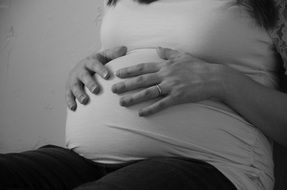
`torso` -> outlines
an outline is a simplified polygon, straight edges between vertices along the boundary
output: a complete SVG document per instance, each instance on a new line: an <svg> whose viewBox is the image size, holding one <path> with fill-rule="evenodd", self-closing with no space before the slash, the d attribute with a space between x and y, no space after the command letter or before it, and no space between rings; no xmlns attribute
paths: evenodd
<svg viewBox="0 0 287 190"><path fill-rule="evenodd" d="M103 93L97 96L90 94L91 102L86 106L79 105L76 112L68 111L67 124L67 145L80 154L97 162L116 163L156 156L180 156L197 158L210 162L227 175L233 175L232 181L241 189L261 186L267 189L272 187L272 151L270 143L263 134L226 106L217 102L210 101L174 106L148 118L140 118L137 114L138 109L151 103L151 101L127 108L119 106L119 96L110 92L111 85L121 80L115 77L107 81L97 78L103 88ZM276 86L275 73L275 57L272 49L272 42L266 31L258 27L254 21L243 8L231 5L232 0L168 0L160 1L147 5L140 5L130 0L121 0L115 8L108 8L102 26L102 45L103 49L124 45L128 47L129 51L128 55L111 61L107 66L112 70L143 62L160 61L154 48L160 46L185 51L205 60L228 65L246 74L255 80L267 86L272 87ZM250 180L250 184L240 186L240 180L244 180L244 176ZM263 159L257 149L266 153ZM237 182L234 178L238 178Z"/></svg>

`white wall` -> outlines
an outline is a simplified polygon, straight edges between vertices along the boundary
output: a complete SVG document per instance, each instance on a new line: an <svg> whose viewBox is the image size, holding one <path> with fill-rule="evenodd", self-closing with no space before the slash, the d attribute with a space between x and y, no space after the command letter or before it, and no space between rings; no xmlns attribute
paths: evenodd
<svg viewBox="0 0 287 190"><path fill-rule="evenodd" d="M0 153L26 150L33 149L45 144L53 144L64 146L64 141L65 119L66 109L64 99L64 86L67 75L72 66L90 53L99 49L99 29L102 11L103 0L0 0L0 94Z"/></svg>

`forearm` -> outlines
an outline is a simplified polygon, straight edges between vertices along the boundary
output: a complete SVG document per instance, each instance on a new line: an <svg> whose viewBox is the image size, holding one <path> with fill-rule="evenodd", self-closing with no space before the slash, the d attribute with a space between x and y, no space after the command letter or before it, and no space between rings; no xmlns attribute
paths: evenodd
<svg viewBox="0 0 287 190"><path fill-rule="evenodd" d="M223 101L232 108L240 114L247 120L255 126L263 131L265 135L271 137L272 139L285 146L287 146L287 94L278 91L264 86L252 80L245 76L240 73L234 72L228 72L224 74L223 81L224 92Z"/></svg>

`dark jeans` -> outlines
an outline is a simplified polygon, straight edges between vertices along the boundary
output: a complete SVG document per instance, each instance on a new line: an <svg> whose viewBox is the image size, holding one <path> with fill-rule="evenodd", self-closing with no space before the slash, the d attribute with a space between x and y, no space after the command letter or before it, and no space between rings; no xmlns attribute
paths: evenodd
<svg viewBox="0 0 287 190"><path fill-rule="evenodd" d="M47 145L37 150L18 153L0 154L0 189L39 190L68 190L72 189L81 190L171 190L211 190L215 189L222 190L236 190L233 184L221 173L216 168L209 164L195 159L172 157L156 157L124 164L101 164L93 162L82 157L70 150L51 145Z"/></svg>

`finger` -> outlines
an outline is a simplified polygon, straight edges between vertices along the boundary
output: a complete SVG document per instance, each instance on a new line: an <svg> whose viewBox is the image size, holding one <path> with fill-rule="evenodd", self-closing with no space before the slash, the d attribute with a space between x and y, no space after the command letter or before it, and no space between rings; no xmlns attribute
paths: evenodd
<svg viewBox="0 0 287 190"><path fill-rule="evenodd" d="M78 81L79 82L74 83L72 87L72 92L73 94L80 103L85 105L86 104L88 103L89 99L89 98L85 92L82 84Z"/></svg>
<svg viewBox="0 0 287 190"><path fill-rule="evenodd" d="M139 111L139 116L144 117L144 116L148 116L156 113L162 110L167 108L168 107L173 105L173 98L172 100L171 96L166 96L166 97L149 106L144 108Z"/></svg>
<svg viewBox="0 0 287 190"><path fill-rule="evenodd" d="M100 92L100 88L98 84L97 84L95 79L91 76L91 73L87 72L83 72L80 76L79 80L83 82L81 83L85 83L83 84L89 89L91 93L98 94Z"/></svg>
<svg viewBox="0 0 287 190"><path fill-rule="evenodd" d="M77 107L76 101L75 100L75 96L73 95L71 90L66 90L66 94L65 98L66 102L67 105L70 110L75 111Z"/></svg>
<svg viewBox="0 0 287 190"><path fill-rule="evenodd" d="M112 86L112 92L120 94L125 92L138 89L143 88L154 85L160 83L160 79L158 75L156 74L145 74L147 75L142 75L134 78L128 79L124 81L117 83Z"/></svg>
<svg viewBox="0 0 287 190"><path fill-rule="evenodd" d="M127 51L127 48L122 46L123 47L118 47L110 49L105 50L98 53L93 54L87 58L87 60L86 67L90 70L100 75L103 79L107 79L110 77L110 73L109 71L104 65L110 61L121 56L125 55Z"/></svg>
<svg viewBox="0 0 287 190"><path fill-rule="evenodd" d="M126 55L127 51L127 47L123 46L119 47L117 47L109 49L104 50L99 53L100 56L104 56L101 58L104 58L105 62L105 63L102 64L104 64L110 61L119 57Z"/></svg>
<svg viewBox="0 0 287 190"><path fill-rule="evenodd" d="M98 60L96 59L92 59L88 58L88 62L85 65L88 70L98 74L104 79L108 79L110 77L110 73L108 69Z"/></svg>
<svg viewBox="0 0 287 190"><path fill-rule="evenodd" d="M157 50L157 52L160 58L167 60L175 58L180 52L179 51L167 48L158 47Z"/></svg>
<svg viewBox="0 0 287 190"><path fill-rule="evenodd" d="M160 69L159 64L157 63L142 63L133 66L120 69L116 72L116 76L120 78L126 78L133 77L149 73L153 73L159 71Z"/></svg>
<svg viewBox="0 0 287 190"><path fill-rule="evenodd" d="M139 92L132 95L125 96L120 99L120 105L127 107L130 106L137 104L141 102L142 102L156 98L160 96L160 94L156 86L152 86Z"/></svg>

